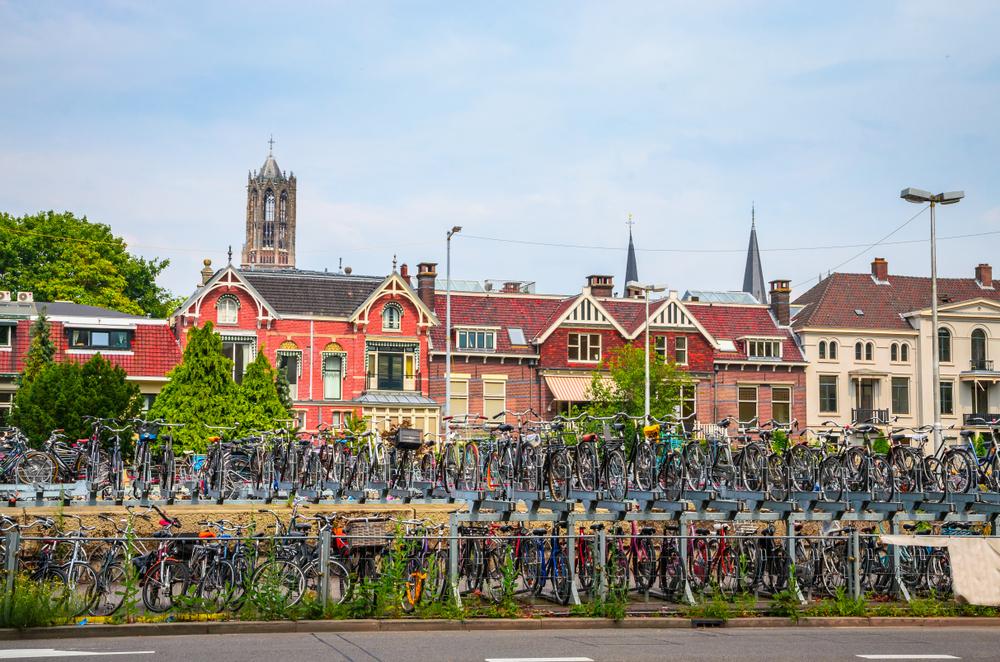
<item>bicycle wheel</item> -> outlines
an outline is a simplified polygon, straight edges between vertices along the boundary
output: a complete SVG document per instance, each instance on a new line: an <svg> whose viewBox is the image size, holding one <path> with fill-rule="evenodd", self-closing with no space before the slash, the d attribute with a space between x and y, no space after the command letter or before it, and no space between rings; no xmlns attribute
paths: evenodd
<svg viewBox="0 0 1000 662"><path fill-rule="evenodd" d="M435 463L435 456L433 452L427 451L421 458L419 465L419 475L417 479L422 482L433 482L436 470Z"/></svg>
<svg viewBox="0 0 1000 662"><path fill-rule="evenodd" d="M663 492L666 499L670 501L675 501L679 500L683 492L684 483L683 478L683 464L680 455L671 450L663 461L659 469L658 478L659 487Z"/></svg>
<svg viewBox="0 0 1000 662"><path fill-rule="evenodd" d="M651 445L646 439L635 442L638 444L635 450L635 457L632 469L633 486L640 491L648 491L652 489L654 481L656 462L655 455Z"/></svg>
<svg viewBox="0 0 1000 662"><path fill-rule="evenodd" d="M92 600L95 596L95 588L98 583L96 573L89 564L81 562L67 564L61 567L60 571L65 579L68 597L74 616L78 616L88 612L92 604Z"/></svg>
<svg viewBox="0 0 1000 662"><path fill-rule="evenodd" d="M364 448L357 457L352 472L350 483L353 490L366 490L371 479L372 461L368 448Z"/></svg>
<svg viewBox="0 0 1000 662"><path fill-rule="evenodd" d="M562 605L568 605L571 594L571 580L567 556L562 545L555 545L550 554L552 564L553 576L553 586L557 600Z"/></svg>
<svg viewBox="0 0 1000 662"><path fill-rule="evenodd" d="M349 593L351 585L349 572L344 565L337 560L330 558L327 565L327 598L330 604L341 604ZM303 574L305 581L305 590L318 600L321 594L323 582L322 567L318 560L314 560L305 567Z"/></svg>
<svg viewBox="0 0 1000 662"><path fill-rule="evenodd" d="M615 449L608 452L606 460L606 475L607 483L605 487L608 495L612 500L619 501L624 500L627 495L627 483L628 479L625 459L623 454L619 449Z"/></svg>
<svg viewBox="0 0 1000 662"><path fill-rule="evenodd" d="M18 483L34 486L48 484L54 480L56 468L54 460L46 453L38 451L28 451L18 464L15 472Z"/></svg>
<svg viewBox="0 0 1000 662"><path fill-rule="evenodd" d="M648 592L656 578L657 561L652 540L649 536L641 535L635 542L635 548L633 558L633 574L637 590L643 593Z"/></svg>
<svg viewBox="0 0 1000 662"><path fill-rule="evenodd" d="M668 596L674 596L681 590L684 580L684 565L679 551L673 542L668 542L663 545L658 558L658 584L661 591Z"/></svg>
<svg viewBox="0 0 1000 662"><path fill-rule="evenodd" d="M683 460L684 478L688 489L693 490L700 491L705 489L707 484L706 470L707 466L707 459L705 451L699 442L695 441L685 446L683 453Z"/></svg>
<svg viewBox="0 0 1000 662"><path fill-rule="evenodd" d="M539 488L539 470L537 458L538 454L537 449L525 442L521 447L520 452L520 485L522 490L529 491L537 491Z"/></svg>
<svg viewBox="0 0 1000 662"><path fill-rule="evenodd" d="M741 483L745 490L752 492L762 491L764 484L764 476L766 468L766 459L760 447L754 444L745 447L740 455L739 468L739 474Z"/></svg>
<svg viewBox="0 0 1000 662"><path fill-rule="evenodd" d="M544 552L540 547L536 538L525 538L522 543L520 553L521 557L520 566L522 581L526 591L532 594L539 593L542 576L542 565L544 561Z"/></svg>
<svg viewBox="0 0 1000 662"><path fill-rule="evenodd" d="M211 613L218 613L224 610L231 600L235 589L235 573L231 564L223 560L216 560L207 569L198 582L197 589L197 594L201 601L202 608L207 610Z"/></svg>
<svg viewBox="0 0 1000 662"><path fill-rule="evenodd" d="M856 446L851 446L845 453L843 462L845 481L845 490L852 492L861 492L868 491L869 487L869 453L864 447Z"/></svg>
<svg viewBox="0 0 1000 662"><path fill-rule="evenodd" d="M945 454L942 464L942 481L948 493L966 494L975 483L976 470L975 463L970 454L962 449L955 449Z"/></svg>
<svg viewBox="0 0 1000 662"><path fill-rule="evenodd" d="M88 601L90 614L94 616L109 616L117 612L123 603L125 595L126 573L124 566L116 561L104 567L97 575L97 579L92 588L92 594Z"/></svg>
<svg viewBox="0 0 1000 662"><path fill-rule="evenodd" d="M726 597L732 597L740 590L740 560L736 548L727 544L718 555L716 562L716 572L719 592Z"/></svg>
<svg viewBox="0 0 1000 662"><path fill-rule="evenodd" d="M562 448L549 453L546 476L550 498L555 501L563 501L567 500L571 478L571 469L568 449Z"/></svg>
<svg viewBox="0 0 1000 662"><path fill-rule="evenodd" d="M773 452L768 455L766 462L766 474L767 478L766 483L767 493L770 499L774 501L784 501L790 496L790 484L788 467L783 453Z"/></svg>
<svg viewBox="0 0 1000 662"><path fill-rule="evenodd" d="M871 483L871 493L874 500L878 502L885 503L891 501L894 495L895 484L890 465L884 456L880 455L873 455L870 461L871 463L869 468Z"/></svg>
<svg viewBox="0 0 1000 662"><path fill-rule="evenodd" d="M590 442L581 442L576 446L575 459L575 471L578 483L582 491L595 491L597 488L597 477L598 465L597 452L594 443Z"/></svg>
<svg viewBox="0 0 1000 662"><path fill-rule="evenodd" d="M842 498L844 491L843 466L839 456L830 456L823 459L819 466L819 484L824 500L829 501L838 501Z"/></svg>
<svg viewBox="0 0 1000 662"><path fill-rule="evenodd" d="M699 591L707 588L711 580L711 558L707 542L702 538L696 538L689 541L689 546L687 562L687 577L692 590Z"/></svg>
<svg viewBox="0 0 1000 662"><path fill-rule="evenodd" d="M481 471L479 450L477 444L471 442L466 444L462 456L462 460L459 478L459 489L467 491L475 491L480 489L481 483Z"/></svg>
<svg viewBox="0 0 1000 662"><path fill-rule="evenodd" d="M890 456L890 466L895 491L902 493L910 493L918 490L919 455L915 449L903 446L899 446L892 449Z"/></svg>
<svg viewBox="0 0 1000 662"><path fill-rule="evenodd" d="M172 450L168 449L164 451L160 471L160 490L161 498L170 498L173 494L176 479L175 458Z"/></svg>
<svg viewBox="0 0 1000 662"><path fill-rule="evenodd" d="M596 569L594 555L595 546L592 539L580 537L575 557L576 569L576 576L581 590L588 592L592 590L594 583Z"/></svg>
<svg viewBox="0 0 1000 662"><path fill-rule="evenodd" d="M458 448L453 444L449 444L445 449L440 467L441 478L441 482L443 486L449 493L453 493L457 488L460 470L460 460Z"/></svg>
<svg viewBox="0 0 1000 662"><path fill-rule="evenodd" d="M921 473L923 488L928 494L929 498L932 493L937 496L927 499L930 501L942 502L946 499L947 493L944 485L942 463L936 458L932 456L924 458L921 464Z"/></svg>
<svg viewBox="0 0 1000 662"><path fill-rule="evenodd" d="M305 591L306 581L303 571L293 562L285 559L269 559L259 566L252 576L250 593L251 600L258 596L271 602L278 601L283 608L292 607L300 601Z"/></svg>
<svg viewBox="0 0 1000 662"><path fill-rule="evenodd" d="M818 474L818 454L806 446L799 444L792 447L790 451L789 462L791 488L797 491L811 492L816 489Z"/></svg>
<svg viewBox="0 0 1000 662"><path fill-rule="evenodd" d="M150 575L146 577L142 592L142 600L146 609L152 612L161 613L168 611L174 604L175 599L186 592L190 582L190 572L186 565L178 560L168 558L158 563Z"/></svg>

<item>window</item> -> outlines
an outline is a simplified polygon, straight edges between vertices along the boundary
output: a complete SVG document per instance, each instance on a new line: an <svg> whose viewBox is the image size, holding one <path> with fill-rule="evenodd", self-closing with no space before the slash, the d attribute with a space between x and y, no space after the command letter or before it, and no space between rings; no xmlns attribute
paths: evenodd
<svg viewBox="0 0 1000 662"><path fill-rule="evenodd" d="M939 362L951 363L952 353L951 332L946 328L941 327L938 331L938 342Z"/></svg>
<svg viewBox="0 0 1000 662"><path fill-rule="evenodd" d="M506 382L501 380L490 380L484 379L483 384L483 415L489 419L498 415L506 409Z"/></svg>
<svg viewBox="0 0 1000 662"><path fill-rule="evenodd" d="M863 353L864 349L863 345L860 341L855 343L855 361L859 361L863 360Z"/></svg>
<svg viewBox="0 0 1000 662"><path fill-rule="evenodd" d="M692 415L696 413L696 384L689 384L680 386L680 414L686 425L690 425L694 422Z"/></svg>
<svg viewBox="0 0 1000 662"><path fill-rule="evenodd" d="M819 378L819 411L825 413L836 413L838 410L838 380L837 376L829 375L821 375Z"/></svg>
<svg viewBox="0 0 1000 662"><path fill-rule="evenodd" d="M402 309L398 304L390 303L383 308L382 317L382 329L385 331L399 331L401 328Z"/></svg>
<svg viewBox="0 0 1000 662"><path fill-rule="evenodd" d="M830 341L829 346L829 358L832 360L836 360L837 358L838 343L835 341Z"/></svg>
<svg viewBox="0 0 1000 662"><path fill-rule="evenodd" d="M746 424L757 417L757 387L738 387L738 422Z"/></svg>
<svg viewBox="0 0 1000 662"><path fill-rule="evenodd" d="M818 347L818 351L819 359L823 360L827 358L827 345L826 341L820 341Z"/></svg>
<svg viewBox="0 0 1000 662"><path fill-rule="evenodd" d="M141 407L143 412L148 412L152 407L154 403L156 398L156 394L145 393L141 395L142 401Z"/></svg>
<svg viewBox="0 0 1000 662"><path fill-rule="evenodd" d="M771 388L772 398L772 417L781 423L786 424L790 423L791 419L790 413L791 409L791 388L786 386L778 387L776 386Z"/></svg>
<svg viewBox="0 0 1000 662"><path fill-rule="evenodd" d="M67 330L70 349L104 349L124 351L131 349L132 332L125 330L72 329Z"/></svg>
<svg viewBox="0 0 1000 662"><path fill-rule="evenodd" d="M779 359L781 356L781 342L777 340L747 340L747 354L749 358L758 359Z"/></svg>
<svg viewBox="0 0 1000 662"><path fill-rule="evenodd" d="M687 336L677 336L675 339L675 362L680 365L687 365L688 361L687 344Z"/></svg>
<svg viewBox="0 0 1000 662"><path fill-rule="evenodd" d="M343 364L343 360L341 356L327 355L323 357L322 375L323 379L323 396L325 400L340 400L342 396Z"/></svg>
<svg viewBox="0 0 1000 662"><path fill-rule="evenodd" d="M223 295L218 300L216 305L217 311L217 322L220 324L227 324L234 325L238 323L238 315L240 306L239 301L235 296L229 295Z"/></svg>
<svg viewBox="0 0 1000 662"><path fill-rule="evenodd" d="M264 221L262 231L262 246L265 248L273 248L274 244L275 197L273 191L269 190L265 193L264 202Z"/></svg>
<svg viewBox="0 0 1000 662"><path fill-rule="evenodd" d="M910 413L909 404L909 379L904 377L893 377L891 381L891 396L892 412L895 414L907 415Z"/></svg>
<svg viewBox="0 0 1000 662"><path fill-rule="evenodd" d="M570 361L589 362L599 362L601 359L601 338L600 334L590 334L570 333L568 337L568 358Z"/></svg>
<svg viewBox="0 0 1000 662"><path fill-rule="evenodd" d="M953 415L954 413L953 386L953 382L940 382L940 405L942 414Z"/></svg>
<svg viewBox="0 0 1000 662"><path fill-rule="evenodd" d="M299 399L297 390L300 373L302 353L298 350L278 350L276 358L277 369L282 372L289 386L289 393L290 397L293 401Z"/></svg>
<svg viewBox="0 0 1000 662"><path fill-rule="evenodd" d="M893 362L899 362L898 350L898 346L896 343L892 343L890 347L890 360Z"/></svg>
<svg viewBox="0 0 1000 662"><path fill-rule="evenodd" d="M981 329L974 329L971 334L971 348L972 370L983 370L987 369L986 363L987 355L987 339L985 331Z"/></svg>
<svg viewBox="0 0 1000 662"><path fill-rule="evenodd" d="M904 343L900 345L900 361L906 364L909 360L909 348L908 344Z"/></svg>
<svg viewBox="0 0 1000 662"><path fill-rule="evenodd" d="M233 369L232 376L237 383L241 382L247 366L253 359L253 342L241 339L228 339L223 335L223 355L230 359L233 363Z"/></svg>
<svg viewBox="0 0 1000 662"><path fill-rule="evenodd" d="M0 347L9 347L11 344L11 327L6 325L0 325Z"/></svg>
<svg viewBox="0 0 1000 662"><path fill-rule="evenodd" d="M654 340L654 354L660 361L665 362L667 359L667 351L668 337L664 336L657 336Z"/></svg>
<svg viewBox="0 0 1000 662"><path fill-rule="evenodd" d="M451 379L451 394L449 402L449 415L454 416L464 416L468 414L468 385L469 383L467 379Z"/></svg>
<svg viewBox="0 0 1000 662"><path fill-rule="evenodd" d="M0 427L7 426L13 400L14 393L9 391L0 392Z"/></svg>
<svg viewBox="0 0 1000 662"><path fill-rule="evenodd" d="M871 341L865 344L865 361L874 361L874 345Z"/></svg>
<svg viewBox="0 0 1000 662"><path fill-rule="evenodd" d="M493 351L495 346L495 332L482 330L469 330L461 329L457 331L456 342L457 349L462 350L470 350Z"/></svg>
<svg viewBox="0 0 1000 662"><path fill-rule="evenodd" d="M527 343L523 329L520 327L512 327L507 329L509 340L511 345L520 346L527 345Z"/></svg>
<svg viewBox="0 0 1000 662"><path fill-rule="evenodd" d="M377 369L377 390L403 390L404 374L404 354L378 352L377 359L374 364ZM372 369L372 362L368 368Z"/></svg>

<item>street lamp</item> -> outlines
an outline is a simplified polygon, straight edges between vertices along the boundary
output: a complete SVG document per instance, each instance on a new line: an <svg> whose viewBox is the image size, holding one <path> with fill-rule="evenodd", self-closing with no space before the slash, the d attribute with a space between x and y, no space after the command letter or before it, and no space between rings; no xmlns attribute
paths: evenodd
<svg viewBox="0 0 1000 662"><path fill-rule="evenodd" d="M662 292L666 289L665 285L646 284L644 285L634 281L630 281L627 285L627 289L640 290L644 292L645 306L645 368L644 391L644 406L645 422L649 423L650 407L650 363L649 355L650 351L649 342L649 297L651 292Z"/></svg>
<svg viewBox="0 0 1000 662"><path fill-rule="evenodd" d="M934 419L933 430L935 452L939 449L943 442L941 428L940 374L940 340L938 324L938 307L936 261L936 233L935 206L939 204L946 205L955 204L964 198L964 191L956 191L933 194L927 191L910 187L902 190L900 194L901 198L914 204L930 204L931 285L932 334L933 398L933 409Z"/></svg>
<svg viewBox="0 0 1000 662"><path fill-rule="evenodd" d="M452 236L462 231L462 226L454 226L446 233L446 353L446 364L445 368L446 390L446 397L444 405L444 417L450 416L451 376L451 293L452 285L450 275L450 248ZM445 425L444 419L442 419L442 426Z"/></svg>

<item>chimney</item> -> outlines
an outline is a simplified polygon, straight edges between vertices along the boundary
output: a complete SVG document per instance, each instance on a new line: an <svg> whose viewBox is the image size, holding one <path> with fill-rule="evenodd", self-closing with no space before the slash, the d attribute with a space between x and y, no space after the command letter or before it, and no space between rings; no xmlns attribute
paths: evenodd
<svg viewBox="0 0 1000 662"><path fill-rule="evenodd" d="M502 292L505 293L520 293L520 283L516 281L511 281L503 283Z"/></svg>
<svg viewBox="0 0 1000 662"><path fill-rule="evenodd" d="M613 277L609 275L589 275L587 278L587 285L591 293L594 297L603 298L611 297L613 293Z"/></svg>
<svg viewBox="0 0 1000 662"><path fill-rule="evenodd" d="M986 289L993 289L992 276L992 266L986 263L980 263L975 269L975 278L980 287Z"/></svg>
<svg viewBox="0 0 1000 662"><path fill-rule="evenodd" d="M888 263L884 258L876 257L871 264L871 272L875 281L879 283L888 283Z"/></svg>
<svg viewBox="0 0 1000 662"><path fill-rule="evenodd" d="M417 283L418 296L429 309L434 310L434 303L435 283L437 274L436 269L436 263L423 262L418 264Z"/></svg>
<svg viewBox="0 0 1000 662"><path fill-rule="evenodd" d="M625 298L644 298L645 294L642 288L626 285L625 294Z"/></svg>
<svg viewBox="0 0 1000 662"><path fill-rule="evenodd" d="M211 259L203 259L203 268L200 273L201 275L201 281L199 286L202 287L206 285L212 277L214 273L213 269L211 267Z"/></svg>
<svg viewBox="0 0 1000 662"><path fill-rule="evenodd" d="M412 285L409 274L408 270L408 266L405 262L400 267L399 275L408 285Z"/></svg>
<svg viewBox="0 0 1000 662"><path fill-rule="evenodd" d="M770 282L770 307L780 325L787 326L790 324L790 297L791 289L789 284L790 280L774 280Z"/></svg>

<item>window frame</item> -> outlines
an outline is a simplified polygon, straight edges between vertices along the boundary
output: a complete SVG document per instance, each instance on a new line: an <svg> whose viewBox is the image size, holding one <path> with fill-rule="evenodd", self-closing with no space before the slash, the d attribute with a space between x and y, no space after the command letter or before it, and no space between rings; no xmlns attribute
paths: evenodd
<svg viewBox="0 0 1000 662"><path fill-rule="evenodd" d="M684 366L688 365L688 337L683 335L677 335L674 340L674 359L676 364Z"/></svg>
<svg viewBox="0 0 1000 662"><path fill-rule="evenodd" d="M603 343L602 334L589 332L570 332L567 337L567 358L568 362L581 363L589 363L593 364L600 363L602 358L602 345ZM593 350L594 346L593 339L596 338L596 358L580 358L583 349L586 349L586 354L588 357L594 354ZM573 358L573 350L576 349L577 358ZM587 339L586 343L580 343L585 338Z"/></svg>
<svg viewBox="0 0 1000 662"><path fill-rule="evenodd" d="M121 352L131 352L133 348L135 332L129 329L121 329L82 327L67 327L65 331L68 351ZM94 333L107 335L108 341L102 345L94 342ZM125 345L112 343L113 334L122 334L118 337L125 337ZM77 342L77 338L86 338L83 342Z"/></svg>
<svg viewBox="0 0 1000 662"><path fill-rule="evenodd" d="M946 415L953 416L955 411L954 394L954 382L950 380L944 380L939 383L939 401L942 415ZM944 396L946 386L947 387L948 395L947 402L949 406L946 411L945 405L946 399Z"/></svg>
<svg viewBox="0 0 1000 662"><path fill-rule="evenodd" d="M654 355L662 362L666 362L669 342L669 337L661 335L659 336L655 336L653 346Z"/></svg>
<svg viewBox="0 0 1000 662"><path fill-rule="evenodd" d="M0 334L5 334L6 338L0 337L0 348L6 349L12 347L13 331L12 333L13 326L4 324L0 324Z"/></svg>
<svg viewBox="0 0 1000 662"><path fill-rule="evenodd" d="M323 392L323 399L329 401L338 401L343 400L343 385L345 374L345 359L346 355L340 353L324 352L321 355L321 376ZM327 391L327 378L328 374L336 374L339 373L339 378L337 386L338 397L330 397ZM336 370L328 370L326 362L331 359L336 359L339 363L339 368Z"/></svg>
<svg viewBox="0 0 1000 662"><path fill-rule="evenodd" d="M827 360L827 341L821 339L818 344L818 360Z"/></svg>
<svg viewBox="0 0 1000 662"><path fill-rule="evenodd" d="M830 340L828 347L829 361L837 360L838 356L837 357L839 343L835 340Z"/></svg>
<svg viewBox="0 0 1000 662"><path fill-rule="evenodd" d="M772 413L771 417L784 424L789 424L792 419L792 406L793 390L791 385L773 385L771 388L771 401ZM787 407L787 415L785 419L781 419L775 412L775 404L783 405ZM779 391L784 391L788 396L784 399L776 399L775 394Z"/></svg>
<svg viewBox="0 0 1000 662"><path fill-rule="evenodd" d="M940 326L937 332L937 346L939 363L951 364L953 361L953 333L946 327Z"/></svg>
<svg viewBox="0 0 1000 662"><path fill-rule="evenodd" d="M384 304L381 315L382 331L385 332L398 333L402 333L402 323L403 311L401 306L394 302ZM394 313L394 316L389 313Z"/></svg>
<svg viewBox="0 0 1000 662"><path fill-rule="evenodd" d="M755 360L781 360L783 343L782 340L763 338L747 338L745 341L745 352L748 359ZM766 347L770 347L770 354L759 353L755 350L761 350Z"/></svg>
<svg viewBox="0 0 1000 662"><path fill-rule="evenodd" d="M755 419L759 419L759 386L755 385L741 385L737 384L737 424L741 425ZM744 419L742 412L743 404L753 403L753 415ZM753 400L744 399L744 391L753 391Z"/></svg>
<svg viewBox="0 0 1000 662"><path fill-rule="evenodd" d="M875 347L873 342L867 341L864 347L864 354L866 362L874 362L875 351Z"/></svg>
<svg viewBox="0 0 1000 662"><path fill-rule="evenodd" d="M910 393L909 378L904 376L894 376L890 378L890 402L891 410L894 415L910 416L910 405ZM905 395L905 400L902 407L898 407L897 396L897 385L901 385Z"/></svg>
<svg viewBox="0 0 1000 662"><path fill-rule="evenodd" d="M483 402L483 410L482 415L491 420L497 415L506 410L507 388L507 381L504 379L494 379L484 376L482 380ZM500 386L502 395L488 394L488 386ZM487 406L488 402L499 403L499 409Z"/></svg>
<svg viewBox="0 0 1000 662"><path fill-rule="evenodd" d="M469 415L469 385L470 379L467 377L457 377L453 374L450 381L450 395L448 405L448 415L461 417ZM464 411L460 412L453 406L456 401L464 402ZM456 389L457 384L461 386L461 390Z"/></svg>
<svg viewBox="0 0 1000 662"><path fill-rule="evenodd" d="M231 294L222 294L216 301L216 323L220 325L237 325L239 322L239 314L241 307L238 297ZM234 314L231 320L228 317L224 319L222 315L223 307L224 302L227 306L234 304Z"/></svg>
<svg viewBox="0 0 1000 662"><path fill-rule="evenodd" d="M835 414L839 412L839 375L818 375L818 391L817 395L818 403L818 411L823 414ZM828 390L825 394L824 389L830 389L832 386L832 397ZM824 408L832 400L832 408Z"/></svg>
<svg viewBox="0 0 1000 662"><path fill-rule="evenodd" d="M459 351L478 352L492 352L496 351L496 331L492 329L470 328L462 328L456 329L455 344L455 349ZM476 341L470 343L470 339ZM480 346L480 340L483 342Z"/></svg>

